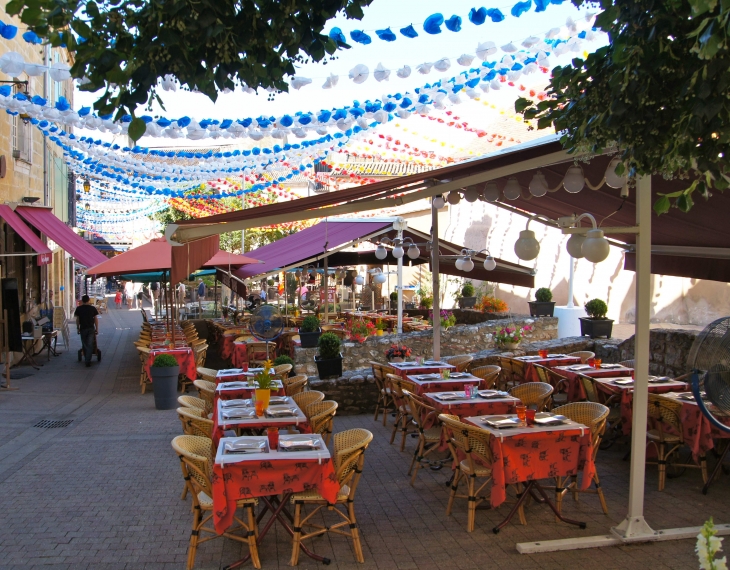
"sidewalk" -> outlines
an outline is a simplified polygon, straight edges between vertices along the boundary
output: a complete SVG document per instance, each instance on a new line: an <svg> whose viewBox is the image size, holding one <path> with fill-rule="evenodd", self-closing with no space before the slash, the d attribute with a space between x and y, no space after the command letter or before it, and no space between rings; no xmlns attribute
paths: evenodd
<svg viewBox="0 0 730 570"><path fill-rule="evenodd" d="M183 484L179 463L169 444L182 431L175 410L155 411L152 395L139 393L139 361L133 345L141 322L139 311L111 309L102 317L98 342L104 358L87 369L77 361L78 337L72 333L72 348L47 363L38 372L26 366L12 370L31 375L11 382L20 390L0 393L0 569L56 568L61 569L179 569L184 567L192 518L189 500L180 500ZM333 569L529 568L533 569L596 568L651 570L698 568L692 540L525 556L515 552L515 542L600 535L623 518L628 498L628 461L621 460L628 449L620 444L598 454L598 468L611 513L604 516L594 495L564 500L566 514L589 522L587 531L556 523L547 509L534 503L527 508L528 526L510 524L497 536L490 529L506 515L506 509L477 511L476 531L466 533L466 501L457 501L452 516L445 517L448 470L422 470L413 488L406 474L416 440L409 437L405 454L387 443L391 432L369 416L335 417L335 431L362 426L374 432L355 504L362 535L366 564L357 564L344 537L324 537L312 541L314 550L331 558ZM677 479L668 479L666 491L658 493L656 467L647 467L646 518L655 529L696 526L712 515L718 523L727 522L730 505L727 476L723 476L703 497L699 470L689 470ZM223 538L200 546L195 568L220 568L236 560L245 549ZM288 568L291 540L279 526L263 542L260 554L264 569ZM72 420L68 427L45 429L34 427L40 420ZM302 556L299 569L325 568Z"/></svg>

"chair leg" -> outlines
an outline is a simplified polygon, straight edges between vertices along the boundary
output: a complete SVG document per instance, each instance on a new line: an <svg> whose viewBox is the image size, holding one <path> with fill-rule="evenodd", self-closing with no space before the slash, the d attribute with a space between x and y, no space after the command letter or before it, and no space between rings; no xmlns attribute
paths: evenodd
<svg viewBox="0 0 730 570"><path fill-rule="evenodd" d="M354 503L350 502L347 505L351 531L355 553L356 558L359 563L364 563L364 558L357 524L354 509Z"/></svg>
<svg viewBox="0 0 730 570"><path fill-rule="evenodd" d="M604 514L608 515L608 507L606 501L597 473L594 473L594 482L596 486L596 491L598 495Z"/></svg>
<svg viewBox="0 0 730 570"><path fill-rule="evenodd" d="M248 544L253 566L257 569L261 568L258 552L257 543L256 523L254 514L253 505L249 505L246 507L248 514Z"/></svg>
<svg viewBox="0 0 730 570"><path fill-rule="evenodd" d="M701 471L703 480L703 484L706 484L708 480L708 475L706 457L707 456L703 455L699 457Z"/></svg>
<svg viewBox="0 0 730 570"><path fill-rule="evenodd" d="M476 498L475 493L475 487L476 475L472 473L467 477L468 491L468 513L467 532L473 532L475 525Z"/></svg>
<svg viewBox="0 0 730 570"><path fill-rule="evenodd" d="M294 531L292 553L290 565L295 567L298 563L301 539L301 512L302 504L295 504L294 522L293 525Z"/></svg>
<svg viewBox="0 0 730 570"><path fill-rule="evenodd" d="M404 451L405 447L408 425L408 415L404 413L403 420L402 435L402 439L400 449L401 452Z"/></svg>
<svg viewBox="0 0 730 570"><path fill-rule="evenodd" d="M458 487L462 474L459 468L457 467L454 472L453 480L451 486L451 491L449 497L448 504L447 502L446 516L450 516L457 491Z"/></svg>
<svg viewBox="0 0 730 570"><path fill-rule="evenodd" d="M420 460L423 456L425 443L422 439L422 437L419 437L419 442L415 451L414 452L407 475L411 475L415 465L416 469L416 474L420 465ZM411 485L413 485L415 478L415 474L414 472L411 481Z"/></svg>
<svg viewBox="0 0 730 570"><path fill-rule="evenodd" d="M394 441L400 422L401 417L401 413L397 412L392 431L390 441L389 443L392 445Z"/></svg>
<svg viewBox="0 0 730 570"><path fill-rule="evenodd" d="M562 502L565 490L562 486L564 482L564 477L556 477L555 502L556 508L558 513L560 513L562 506ZM559 519L556 515L556 523Z"/></svg>
<svg viewBox="0 0 730 570"><path fill-rule="evenodd" d="M187 570L192 570L194 567L195 558L196 554L200 521L201 517L200 508L198 507L194 509L193 522L188 552L187 566Z"/></svg>
<svg viewBox="0 0 730 570"><path fill-rule="evenodd" d="M382 394L380 394L377 401L373 421L377 421L378 419L379 414L381 405Z"/></svg>
<svg viewBox="0 0 730 570"><path fill-rule="evenodd" d="M658 452L658 458L659 480L659 486L658 491L663 491L664 490L666 474L666 468L665 447L663 443L661 443L657 446Z"/></svg>

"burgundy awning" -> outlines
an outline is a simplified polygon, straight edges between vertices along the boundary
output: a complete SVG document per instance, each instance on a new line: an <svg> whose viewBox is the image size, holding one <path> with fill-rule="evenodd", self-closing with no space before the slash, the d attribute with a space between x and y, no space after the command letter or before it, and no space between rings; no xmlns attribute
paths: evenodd
<svg viewBox="0 0 730 570"><path fill-rule="evenodd" d="M219 236L215 235L196 241L187 243L180 246L172 247L171 274L171 283L177 283L186 279L189 275L204 266L208 260L214 257L219 250Z"/></svg>
<svg viewBox="0 0 730 570"><path fill-rule="evenodd" d="M35 233L23 221L8 205L2 204L0 207L0 215L27 244L38 254L37 261L37 265L46 265L51 263L52 259L51 251Z"/></svg>
<svg viewBox="0 0 730 570"><path fill-rule="evenodd" d="M62 221L54 215L51 209L43 207L17 206L16 212L75 258L80 264L90 267L105 261L107 258L90 244L78 235Z"/></svg>

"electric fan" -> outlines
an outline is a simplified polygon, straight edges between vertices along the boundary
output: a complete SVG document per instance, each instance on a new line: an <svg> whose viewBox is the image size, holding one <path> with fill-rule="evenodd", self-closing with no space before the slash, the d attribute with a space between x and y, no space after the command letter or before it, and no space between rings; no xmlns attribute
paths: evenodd
<svg viewBox="0 0 730 570"><path fill-rule="evenodd" d="M270 341L275 339L282 333L284 326L284 320L276 306L269 304L263 304L256 308L251 315L249 322L249 329L252 335L259 341Z"/></svg>

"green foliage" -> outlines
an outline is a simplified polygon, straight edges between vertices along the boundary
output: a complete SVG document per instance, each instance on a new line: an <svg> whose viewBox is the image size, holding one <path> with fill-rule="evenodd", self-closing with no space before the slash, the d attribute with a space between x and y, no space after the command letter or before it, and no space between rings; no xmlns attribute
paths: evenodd
<svg viewBox="0 0 730 570"><path fill-rule="evenodd" d="M726 0L597 0L603 11L596 20L596 26L610 34L612 44L600 48L585 59L575 58L570 66L554 68L548 91L549 98L541 102L519 99L514 108L528 120L537 119L537 129L552 127L563 135L561 141L571 152L584 151L594 154L616 147L623 163L616 170L620 174L627 169L630 176L658 173L686 180L685 188L666 195L659 195L653 206L657 214L666 213L672 205L685 212L692 208L694 192L709 199L711 190L723 190L728 187L727 157L730 150L730 55L727 32L730 21L730 3ZM588 0L572 0L577 7Z"/></svg>
<svg viewBox="0 0 730 570"><path fill-rule="evenodd" d="M425 296L421 298L421 301L420 305L425 309L430 309L433 305L433 297L429 297Z"/></svg>
<svg viewBox="0 0 730 570"><path fill-rule="evenodd" d="M172 355L168 354L159 354L154 360L151 367L171 367L178 366L178 362Z"/></svg>
<svg viewBox="0 0 730 570"><path fill-rule="evenodd" d="M475 295L475 289L471 281L466 281L463 286L461 292L463 297L474 297Z"/></svg>
<svg viewBox="0 0 730 570"><path fill-rule="evenodd" d="M300 328L300 332L309 333L318 331L320 327L320 322L318 318L313 315L309 315L304 319Z"/></svg>
<svg viewBox="0 0 730 570"><path fill-rule="evenodd" d="M599 319L605 319L608 309L607 304L603 301L599 299L592 299L585 304L585 308L586 312L590 318Z"/></svg>
<svg viewBox="0 0 730 570"><path fill-rule="evenodd" d="M535 294L535 298L537 302L551 302L553 297L552 292L547 288L542 287L536 290Z"/></svg>
<svg viewBox="0 0 730 570"><path fill-rule="evenodd" d="M330 315L340 312L341 308L340 304L329 303L327 306L327 310ZM324 304L317 305L315 310L318 315L323 315L325 311L325 307Z"/></svg>
<svg viewBox="0 0 730 570"><path fill-rule="evenodd" d="M290 364L294 367L294 362L289 356L285 355L281 355L275 358L272 365L277 366L285 364Z"/></svg>
<svg viewBox="0 0 730 570"><path fill-rule="evenodd" d="M320 359L327 360L337 358L340 354L340 347L341 343L339 337L333 333L327 332L321 335L318 341L318 352Z"/></svg>
<svg viewBox="0 0 730 570"><path fill-rule="evenodd" d="M398 298L398 294L397 291L392 291L394 292L391 292L389 297L390 297L391 302L397 302Z"/></svg>
<svg viewBox="0 0 730 570"><path fill-rule="evenodd" d="M56 47L65 43L74 57L71 76L88 80L79 88L90 92L103 91L93 107L102 115L116 112L117 119L126 113L134 114L137 106L161 101L156 91L158 81L168 75L176 77L185 89L197 89L215 101L219 92L226 88L233 89L239 84L285 91L289 88L284 79L295 74L295 66L311 61L331 60L338 48L346 48L322 33L328 21L342 11L349 18L360 19L371 0L118 0L97 3L93 0L12 0L4 7L9 15L19 15L23 24ZM130 122L129 134L135 141L144 134L145 124L140 118Z"/></svg>
<svg viewBox="0 0 730 570"><path fill-rule="evenodd" d="M270 370L273 365L272 361L268 360L263 363L263 370L257 373L254 378L258 385L258 389L271 389L273 384L273 378L271 375Z"/></svg>
<svg viewBox="0 0 730 570"><path fill-rule="evenodd" d="M273 287L275 283L276 282L272 279L270 279L267 281L267 285L270 287Z"/></svg>

